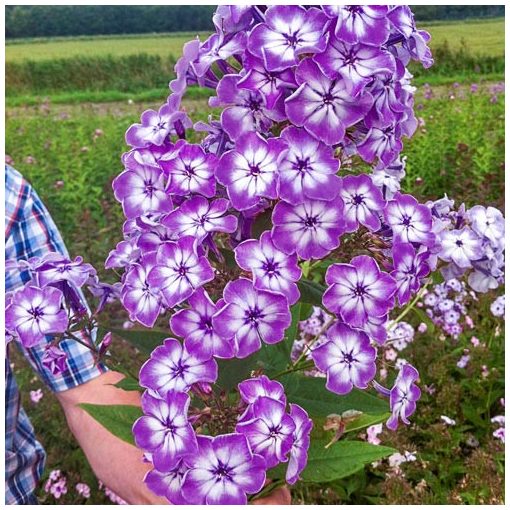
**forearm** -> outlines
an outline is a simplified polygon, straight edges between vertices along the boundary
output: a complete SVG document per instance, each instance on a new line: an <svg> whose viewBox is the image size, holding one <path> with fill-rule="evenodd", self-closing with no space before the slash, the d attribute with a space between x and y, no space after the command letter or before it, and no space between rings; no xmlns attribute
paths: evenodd
<svg viewBox="0 0 510 510"><path fill-rule="evenodd" d="M83 385L64 392L58 393L57 397L63 407L69 427L80 445L97 477L107 486L130 504L169 504L166 499L155 496L143 483L143 479L146 473L152 466L142 461L142 452L137 448L117 438L79 407L81 403L129 405L140 405L140 394L135 391L125 391L112 386L124 377L121 373L108 372Z"/></svg>

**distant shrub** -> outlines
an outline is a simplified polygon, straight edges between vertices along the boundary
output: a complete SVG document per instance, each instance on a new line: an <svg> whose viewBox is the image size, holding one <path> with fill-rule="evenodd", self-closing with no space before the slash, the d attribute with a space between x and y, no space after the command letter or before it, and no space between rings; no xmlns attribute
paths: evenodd
<svg viewBox="0 0 510 510"><path fill-rule="evenodd" d="M414 63L410 66L411 71L416 78L433 75L471 75L474 73L482 75L487 74L499 73L504 74L505 60L504 56L497 56L475 55L469 49L465 40L462 40L460 48L452 49L446 39L441 46L435 47L433 51L434 65L431 69L426 70L421 66Z"/></svg>
<svg viewBox="0 0 510 510"><path fill-rule="evenodd" d="M136 92L150 88L167 87L169 79L172 77L175 60L172 56L165 58L159 56L141 53L127 56L109 56L103 57L81 56L70 59L57 59L42 61L26 61L18 63L6 63L6 95L11 96L85 90L93 91L108 90L116 90L122 92Z"/></svg>

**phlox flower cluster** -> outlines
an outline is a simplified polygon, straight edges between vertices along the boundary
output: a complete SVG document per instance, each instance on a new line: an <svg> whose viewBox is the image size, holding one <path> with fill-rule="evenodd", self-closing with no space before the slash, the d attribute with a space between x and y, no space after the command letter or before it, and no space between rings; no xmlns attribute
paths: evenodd
<svg viewBox="0 0 510 510"><path fill-rule="evenodd" d="M503 214L494 207L484 207L478 204L467 210L463 203L457 210L453 210L454 202L445 195L441 200L426 203L432 213L433 223L433 230L436 235L436 241L431 250L437 257L437 261L447 262L440 268L445 280L465 276L470 287L477 293L484 293L490 290L498 288L504 281L504 247L505 225Z"/></svg>
<svg viewBox="0 0 510 510"><path fill-rule="evenodd" d="M434 324L442 329L444 333L455 339L467 328L473 328L474 326L469 314L469 304L477 299L476 294L473 290L469 290L465 282L456 278L453 278L447 281L437 284L425 294L422 301L427 315L429 316Z"/></svg>
<svg viewBox="0 0 510 510"><path fill-rule="evenodd" d="M221 360L249 358L264 346L282 342L292 321L291 307L301 300L300 284L315 261L328 260L321 305L301 325L301 334L291 356L293 366L325 377L326 388L339 396L372 386L389 400L390 415L386 426L394 431L400 422L408 424L420 395L418 371L404 360L397 360L398 374L389 390L375 380L378 353L392 344L399 351L412 340L414 332L404 321L391 326L391 310L409 304L441 259L454 278L468 271L472 288L492 288L502 280L502 214L492 207L453 211L447 199L425 205L400 190L406 162L401 155L404 137L411 137L417 127L409 63L413 59L428 68L432 63L428 33L417 29L408 6L219 6L214 15L215 32L203 42L197 38L185 44L170 85L170 96L160 108L146 111L126 132L127 152L121 157L124 169L113 181L113 191L124 212L123 238L110 253L104 267L124 271L118 285L98 283L93 270L80 261L46 260L29 262L36 280L8 298L7 331L30 347L50 334L63 335L76 317L88 314L74 297L85 282L100 301L99 310L118 296L132 321L149 328L169 319L169 336L153 352L140 371L143 416L132 427L136 443L154 467L145 478L148 487L174 504L240 504L263 488L267 470L287 461L286 482L294 484L306 466L312 422L304 409L287 400L282 383L257 373L239 383L237 403L213 395ZM213 89L209 105L222 111L218 117L194 124L180 103L190 84ZM338 256L344 239L365 238L364 247L347 258ZM354 174L341 166L354 158L365 163L371 173ZM56 342L48 352L48 366L57 371L63 362ZM112 338L106 335L99 349L104 353Z"/></svg>
<svg viewBox="0 0 510 510"><path fill-rule="evenodd" d="M99 305L94 314L98 313L106 303L115 297L115 286L100 283L94 268L79 256L72 260L61 254L50 252L41 257L34 257L28 260L6 261L6 272L14 271L27 272L29 277L27 283L17 290L6 295L5 325L7 341L17 339L25 348L44 347L42 364L51 374L56 375L66 371L67 354L59 345L60 341L73 335L71 331L80 334L76 326L85 319L90 319L92 314L84 303L82 289L88 287L92 293L99 297ZM86 335L91 348L93 348L91 330Z"/></svg>

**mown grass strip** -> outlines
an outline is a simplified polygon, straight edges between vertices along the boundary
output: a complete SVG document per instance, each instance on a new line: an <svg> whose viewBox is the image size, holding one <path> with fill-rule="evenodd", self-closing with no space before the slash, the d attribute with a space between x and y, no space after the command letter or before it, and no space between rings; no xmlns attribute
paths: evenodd
<svg viewBox="0 0 510 510"><path fill-rule="evenodd" d="M49 94L25 95L6 97L6 107L10 108L28 106L37 106L44 102L49 102L55 104L104 103L126 101L141 102L160 101L164 101L171 91L165 88L156 88L134 93L126 92L120 92L115 90L97 91L84 91ZM197 87L190 87L186 94L186 98L193 99L207 98L214 94L214 90Z"/></svg>

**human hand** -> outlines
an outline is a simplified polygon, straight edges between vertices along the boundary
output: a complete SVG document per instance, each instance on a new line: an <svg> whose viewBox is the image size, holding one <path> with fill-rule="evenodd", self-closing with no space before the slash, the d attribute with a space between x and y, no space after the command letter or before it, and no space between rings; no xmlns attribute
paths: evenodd
<svg viewBox="0 0 510 510"><path fill-rule="evenodd" d="M275 489L269 494L266 496L253 500L250 504L257 505L291 505L291 494L287 486L283 486Z"/></svg>

